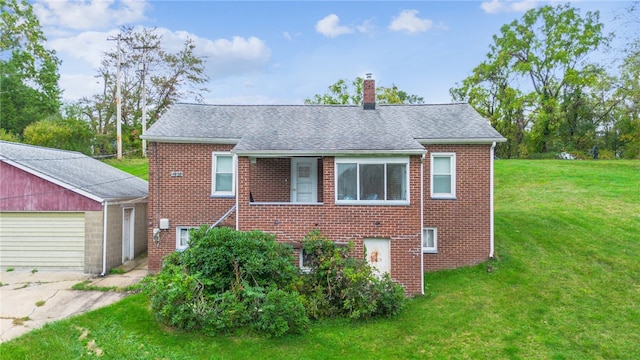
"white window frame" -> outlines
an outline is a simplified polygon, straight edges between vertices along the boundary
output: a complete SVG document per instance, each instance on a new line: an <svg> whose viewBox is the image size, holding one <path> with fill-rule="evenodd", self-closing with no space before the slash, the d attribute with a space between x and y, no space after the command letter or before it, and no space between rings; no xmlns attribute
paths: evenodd
<svg viewBox="0 0 640 360"><path fill-rule="evenodd" d="M235 190L236 168L236 157L229 152L212 152L212 181L211 196L218 197L230 197L235 195ZM230 157L232 158L232 177L231 181L232 183L232 187L231 191L216 191L216 168L217 160L219 156Z"/></svg>
<svg viewBox="0 0 640 360"><path fill-rule="evenodd" d="M307 266L304 265L304 247L301 247L299 253L299 266L300 270L304 273L309 273L311 272L311 268Z"/></svg>
<svg viewBox="0 0 640 360"><path fill-rule="evenodd" d="M337 205L410 205L410 157L364 157L362 158L335 158L334 163L334 200ZM356 189L357 197L360 197L360 165L385 165L384 188L386 193L387 188L386 183L387 179L386 172L386 164L404 164L406 167L405 190L406 188L406 200L387 200L383 198L382 200L364 200L360 199L350 200L338 199L338 183L339 177L338 168L338 164L356 164Z"/></svg>
<svg viewBox="0 0 640 360"><path fill-rule="evenodd" d="M438 199L456 199L456 153L446 152L437 152L431 153L430 160L430 192L431 198ZM434 158L441 158L444 157L450 157L450 174L446 174L451 176L451 193L438 193L434 192L434 176L440 174L435 174L434 169Z"/></svg>
<svg viewBox="0 0 640 360"><path fill-rule="evenodd" d="M437 228L431 227L427 227L422 229L422 249L423 253L437 253ZM428 247L424 246L424 243L425 237L429 231L433 231L433 247Z"/></svg>
<svg viewBox="0 0 640 360"><path fill-rule="evenodd" d="M179 226L177 227L176 228L176 250L177 250L181 251L186 249L190 246L188 244L189 238L189 231L198 227L190 226ZM183 230L187 230L187 244L182 246L181 241L181 234Z"/></svg>

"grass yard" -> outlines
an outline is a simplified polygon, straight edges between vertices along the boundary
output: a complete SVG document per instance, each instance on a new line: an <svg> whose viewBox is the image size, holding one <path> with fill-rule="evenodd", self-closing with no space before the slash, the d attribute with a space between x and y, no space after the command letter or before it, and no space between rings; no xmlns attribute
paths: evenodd
<svg viewBox="0 0 640 360"><path fill-rule="evenodd" d="M496 164L495 215L497 259L474 267L425 274L426 296L412 299L398 317L368 322L328 321L312 324L309 334L272 339L249 337L209 337L175 332L158 325L148 310L146 299L141 295L133 295L114 305L83 315L51 324L0 346L0 358L5 359L70 359L100 356L107 359L387 359L640 359L640 161L619 161L497 160Z"/></svg>
<svg viewBox="0 0 640 360"><path fill-rule="evenodd" d="M148 159L144 158L135 158L131 159L125 158L121 160L113 159L106 159L102 161L107 164L129 173L136 176L148 181Z"/></svg>

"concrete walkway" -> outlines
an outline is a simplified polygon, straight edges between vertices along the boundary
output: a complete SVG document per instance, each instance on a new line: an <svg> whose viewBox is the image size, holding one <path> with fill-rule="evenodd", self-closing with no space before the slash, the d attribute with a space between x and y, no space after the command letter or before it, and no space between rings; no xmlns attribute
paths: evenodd
<svg viewBox="0 0 640 360"><path fill-rule="evenodd" d="M30 331L41 327L46 323L77 315L109 305L122 299L128 295L123 289L138 282L148 274L147 265L147 259L146 255L121 265L124 274L113 274L103 277L75 272L32 271L0 271L0 343L17 337ZM121 291L98 291L72 290L72 286L87 280L87 286L108 287L117 287Z"/></svg>

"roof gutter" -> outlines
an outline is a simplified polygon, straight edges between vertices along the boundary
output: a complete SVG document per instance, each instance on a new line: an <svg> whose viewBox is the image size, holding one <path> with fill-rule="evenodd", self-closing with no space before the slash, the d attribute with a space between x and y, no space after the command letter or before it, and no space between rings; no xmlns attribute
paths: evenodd
<svg viewBox="0 0 640 360"><path fill-rule="evenodd" d="M112 205L132 204L139 203L147 203L148 201L148 195L145 196L133 198L110 198L104 199L104 201L108 201Z"/></svg>
<svg viewBox="0 0 640 360"><path fill-rule="evenodd" d="M141 135L140 138L148 141L166 143L181 143L204 144L237 144L240 140L240 138L211 138L189 137L181 137L161 136L157 136Z"/></svg>
<svg viewBox="0 0 640 360"><path fill-rule="evenodd" d="M494 144L497 142L504 142L507 140L504 138L438 138L428 139L418 138L415 140L422 144L426 145L429 144Z"/></svg>
<svg viewBox="0 0 640 360"><path fill-rule="evenodd" d="M239 156L272 157L308 156L352 156L356 155L365 156L370 156L380 154L380 156L397 155L421 155L426 154L426 149L420 149L394 150L374 149L368 150L279 150L246 150L232 150L231 152Z"/></svg>

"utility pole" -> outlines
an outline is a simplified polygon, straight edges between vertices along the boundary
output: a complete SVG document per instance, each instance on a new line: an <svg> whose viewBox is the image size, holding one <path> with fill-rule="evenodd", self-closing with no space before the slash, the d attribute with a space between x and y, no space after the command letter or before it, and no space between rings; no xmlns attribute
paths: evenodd
<svg viewBox="0 0 640 360"><path fill-rule="evenodd" d="M146 88L145 84L146 72L146 66L145 59L146 51L143 51L143 57L142 55L143 62L142 67L143 65L142 74L142 95L141 93L142 101L142 135L144 136L146 132ZM142 156L147 158L147 147L146 140L144 137L142 140Z"/></svg>
<svg viewBox="0 0 640 360"><path fill-rule="evenodd" d="M141 90L142 124L142 135L145 135L147 126L146 117L146 81L145 83L147 69L146 58L146 53L148 49L155 49L157 46L144 46L140 47L133 47L136 49L143 49L141 60L142 64L141 75L141 84L142 88ZM147 146L146 139L142 138L142 156L147 158Z"/></svg>
<svg viewBox="0 0 640 360"><path fill-rule="evenodd" d="M120 33L114 38L108 38L107 40L117 40L117 63L116 86L116 95L117 131L117 159L120 160L122 159L122 140L121 117L121 100L120 77L121 57L121 53L120 42L122 38Z"/></svg>

